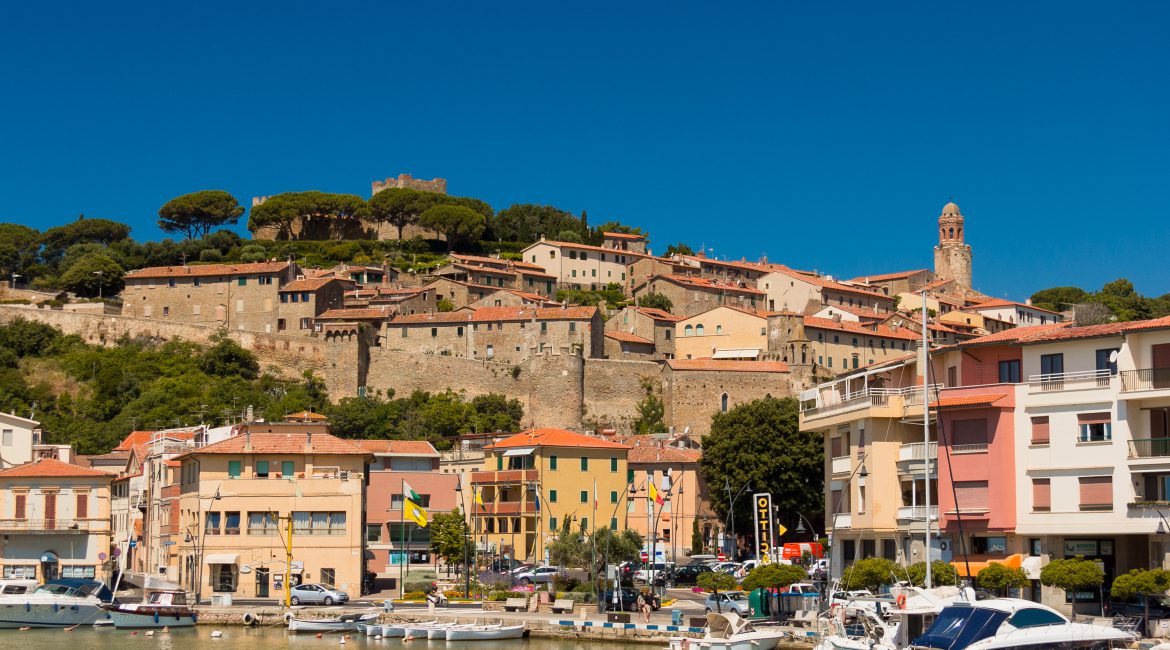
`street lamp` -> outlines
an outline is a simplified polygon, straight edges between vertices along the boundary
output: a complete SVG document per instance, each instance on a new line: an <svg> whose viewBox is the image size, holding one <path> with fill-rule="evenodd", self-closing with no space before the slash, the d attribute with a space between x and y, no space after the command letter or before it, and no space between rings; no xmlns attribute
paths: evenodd
<svg viewBox="0 0 1170 650"><path fill-rule="evenodd" d="M470 590L470 570L468 552L468 547L471 541L464 536L460 536L463 543L463 554L465 582L465 598L469 598ZM466 517L466 504L464 500L464 493L462 489L462 474L459 474L456 487L456 491L459 495L460 502L464 507L464 517ZM466 519L464 519L463 526L467 529ZM468 537L471 532L468 528Z"/></svg>
<svg viewBox="0 0 1170 650"><path fill-rule="evenodd" d="M221 500L221 496L219 486L211 497L198 496L198 511L199 521L196 522L199 527L199 541L195 550L195 554L197 559L196 574L195 599L196 604L200 603L202 583L202 571L205 548L206 522L204 518L203 503L204 499L215 500ZM189 543L195 541L188 530L185 541Z"/></svg>
<svg viewBox="0 0 1170 650"><path fill-rule="evenodd" d="M102 282L104 278L103 270L96 270L91 272L99 277L99 284L98 286L99 290L99 302L102 298Z"/></svg>
<svg viewBox="0 0 1170 650"><path fill-rule="evenodd" d="M729 479L725 478L725 490L727 491L729 500L729 514L732 542L732 556L731 560L734 561L738 548L737 539L735 530L734 505L736 501L745 491L750 490L750 482L746 483L732 497L732 491L730 486Z"/></svg>
<svg viewBox="0 0 1170 650"><path fill-rule="evenodd" d="M15 290L15 283L17 278L19 278L23 277L23 276L14 272L11 275L11 289Z"/></svg>

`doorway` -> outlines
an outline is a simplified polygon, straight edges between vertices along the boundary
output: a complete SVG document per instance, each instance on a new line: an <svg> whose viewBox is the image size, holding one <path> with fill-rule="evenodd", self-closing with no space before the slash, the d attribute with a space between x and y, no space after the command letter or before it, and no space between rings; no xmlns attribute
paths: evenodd
<svg viewBox="0 0 1170 650"><path fill-rule="evenodd" d="M255 596L258 598L265 598L269 597L270 572L269 568L255 568L255 587L256 591Z"/></svg>
<svg viewBox="0 0 1170 650"><path fill-rule="evenodd" d="M45 551L40 558L41 570L44 581L54 580L60 578L60 568L59 557L54 551Z"/></svg>

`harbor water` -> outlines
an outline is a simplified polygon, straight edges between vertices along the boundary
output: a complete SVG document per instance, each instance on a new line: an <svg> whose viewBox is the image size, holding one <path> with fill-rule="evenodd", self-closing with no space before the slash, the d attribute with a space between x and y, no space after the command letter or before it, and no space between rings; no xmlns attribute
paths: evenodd
<svg viewBox="0 0 1170 650"><path fill-rule="evenodd" d="M194 628L173 630L167 633L157 631L148 637L143 629L134 634L130 631L107 628L80 627L68 632L62 629L43 629L23 631L9 630L0 631L0 647L13 650L166 650L214 649L219 650L280 650L288 648L310 650L343 648L347 650L421 648L433 650L448 647L445 641L416 640L404 643L401 639L376 639L352 632L343 646L340 634L327 634L319 638L310 633L291 634L282 628L254 628L231 626L220 627L221 638L211 638L215 627L201 625ZM648 646L609 641L590 641L566 639L527 639L523 640L453 643L450 647L471 650L602 650L610 648L634 649Z"/></svg>

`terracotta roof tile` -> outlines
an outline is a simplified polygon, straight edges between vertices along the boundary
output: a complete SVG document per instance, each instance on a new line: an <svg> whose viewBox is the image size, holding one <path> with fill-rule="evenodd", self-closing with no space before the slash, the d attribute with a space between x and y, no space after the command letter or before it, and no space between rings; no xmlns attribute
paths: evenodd
<svg viewBox="0 0 1170 650"><path fill-rule="evenodd" d="M853 322L843 321L839 322L829 319L806 316L803 322L806 328L815 328L842 331L870 336L908 340L916 340L919 336L906 328L895 329L885 325L868 326Z"/></svg>
<svg viewBox="0 0 1170 650"><path fill-rule="evenodd" d="M644 240L647 236L637 234L614 232L605 231L602 237L631 240Z"/></svg>
<svg viewBox="0 0 1170 650"><path fill-rule="evenodd" d="M113 451L121 451L128 452L138 445L146 443L150 441L155 431L134 431L129 434L123 440Z"/></svg>
<svg viewBox="0 0 1170 650"><path fill-rule="evenodd" d="M290 414L289 414L284 417L284 422L323 422L328 420L328 417L322 414L309 411L302 411Z"/></svg>
<svg viewBox="0 0 1170 650"><path fill-rule="evenodd" d="M486 266L499 265L509 268L524 270L538 271L543 273L545 269L539 265L515 260L511 260L458 253L453 253L449 256L454 259L469 262L474 262Z"/></svg>
<svg viewBox="0 0 1170 650"><path fill-rule="evenodd" d="M1040 332L1023 339L1021 343L1033 343L1116 335L1120 335L1127 331L1130 323L1117 322L1090 326L1071 326Z"/></svg>
<svg viewBox="0 0 1170 650"><path fill-rule="evenodd" d="M944 407L991 406L1008 395L1001 393L987 394L969 395L950 397L942 397L930 405L933 407Z"/></svg>
<svg viewBox="0 0 1170 650"><path fill-rule="evenodd" d="M636 442L628 454L628 462L632 464L639 463L698 463L702 456L702 451L698 449L686 449L675 447L637 444Z"/></svg>
<svg viewBox="0 0 1170 650"><path fill-rule="evenodd" d="M565 447L588 448L621 449L631 449L629 445L561 429L551 428L541 428L524 431L500 440L485 448L490 450L506 448L525 447Z"/></svg>
<svg viewBox="0 0 1170 650"><path fill-rule="evenodd" d="M1062 329L1068 325L1062 323L1052 323L1043 325L1012 328L988 335L969 340L964 343L963 347L978 345L1009 343L1017 343L1032 336L1056 330Z"/></svg>
<svg viewBox="0 0 1170 650"><path fill-rule="evenodd" d="M599 312L597 306L549 307L514 306L512 307L482 307L477 309L454 312L425 313L395 316L392 324L420 324L443 323L485 322L544 320L590 320Z"/></svg>
<svg viewBox="0 0 1170 650"><path fill-rule="evenodd" d="M750 361L703 359L670 359L665 362L672 370L683 371L710 371L733 372L790 372L786 363L777 361Z"/></svg>
<svg viewBox="0 0 1170 650"><path fill-rule="evenodd" d="M356 445L369 452L376 454L389 454L432 457L438 458L440 455L429 442L421 440L383 440L363 439L353 441Z"/></svg>
<svg viewBox="0 0 1170 650"><path fill-rule="evenodd" d="M344 280L332 277L319 277L315 278L307 278L295 280L280 288L280 291L315 291L333 282L348 284L353 285L353 280Z"/></svg>
<svg viewBox="0 0 1170 650"><path fill-rule="evenodd" d="M1148 320L1128 322L1123 330L1127 332L1151 329L1170 328L1170 316L1166 316L1160 318Z"/></svg>
<svg viewBox="0 0 1170 650"><path fill-rule="evenodd" d="M342 309L334 309L328 310L317 316L315 320L319 321L326 320L337 320L341 321L356 320L372 320L387 319L392 318L395 312L391 309L385 308L370 308L366 309L356 308L344 308Z"/></svg>
<svg viewBox="0 0 1170 650"><path fill-rule="evenodd" d="M619 331L606 331L604 334L606 338L610 338L619 341L632 343L653 345L653 341L631 333Z"/></svg>
<svg viewBox="0 0 1170 650"><path fill-rule="evenodd" d="M28 463L0 471L0 478L27 478L50 477L56 478L75 477L96 477L113 478L111 473L77 465L65 463L55 459L41 459L34 462Z"/></svg>
<svg viewBox="0 0 1170 650"><path fill-rule="evenodd" d="M219 442L189 451L183 456L191 456L209 454L243 454L246 443L250 440L252 454L304 454L309 435L305 433L279 433L253 432L249 434L240 434ZM313 454L328 455L367 455L368 452L352 442L324 433L313 433L311 441Z"/></svg>
<svg viewBox="0 0 1170 650"><path fill-rule="evenodd" d="M865 276L854 278L849 282L865 283L870 282L890 280L907 278L913 275L930 272L926 269L918 269L914 270L889 273Z"/></svg>
<svg viewBox="0 0 1170 650"><path fill-rule="evenodd" d="M763 291L753 287L748 287L722 282L712 279L681 275L657 275L650 280L660 279L677 284L703 290L718 290L755 295L767 295Z"/></svg>
<svg viewBox="0 0 1170 650"><path fill-rule="evenodd" d="M992 299L971 306L970 309L975 310L1008 307L1021 307L1032 310L1058 315L1061 313L1018 302L1002 299Z"/></svg>
<svg viewBox="0 0 1170 650"><path fill-rule="evenodd" d="M684 316L672 314L663 310L655 308L637 307L631 307L636 311L656 320L660 320L673 322L677 322L685 319Z"/></svg>
<svg viewBox="0 0 1170 650"><path fill-rule="evenodd" d="M271 273L280 273L286 271L290 265L288 261L283 262L271 262L228 264L213 264L182 266L151 267L130 271L124 276L128 279L149 278L228 276Z"/></svg>
<svg viewBox="0 0 1170 650"><path fill-rule="evenodd" d="M652 258L654 256L633 251L618 250L597 246L552 240L542 240L530 245L524 249L526 251L534 246L545 244L563 248L569 248L577 250L584 250L595 251L613 254L619 254L637 258Z"/></svg>

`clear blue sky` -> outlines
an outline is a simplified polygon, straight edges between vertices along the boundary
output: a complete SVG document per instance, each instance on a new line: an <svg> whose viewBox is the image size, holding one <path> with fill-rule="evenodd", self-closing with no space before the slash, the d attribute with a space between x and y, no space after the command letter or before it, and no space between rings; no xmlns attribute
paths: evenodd
<svg viewBox="0 0 1170 650"><path fill-rule="evenodd" d="M368 195L370 180L404 173L448 178L451 193L480 197L499 209L515 202L540 202L589 213L592 224L612 218L649 228L657 251L677 240L710 246L719 257L759 257L846 277L929 266L939 210L951 196L961 206L975 253L975 286L991 295L1021 298L1042 287L1072 283L1090 289L1124 275L1152 296L1170 291L1164 262L1170 237L1170 157L1170 5L1163 3L1004 2L1000 3L763 3L757 6L710 3L358 3L257 3L9 4L0 31L0 191L0 218L45 228L85 215L128 221L139 239L158 238L156 209L173 195L201 189L226 188L248 206L253 195L312 189Z"/></svg>

